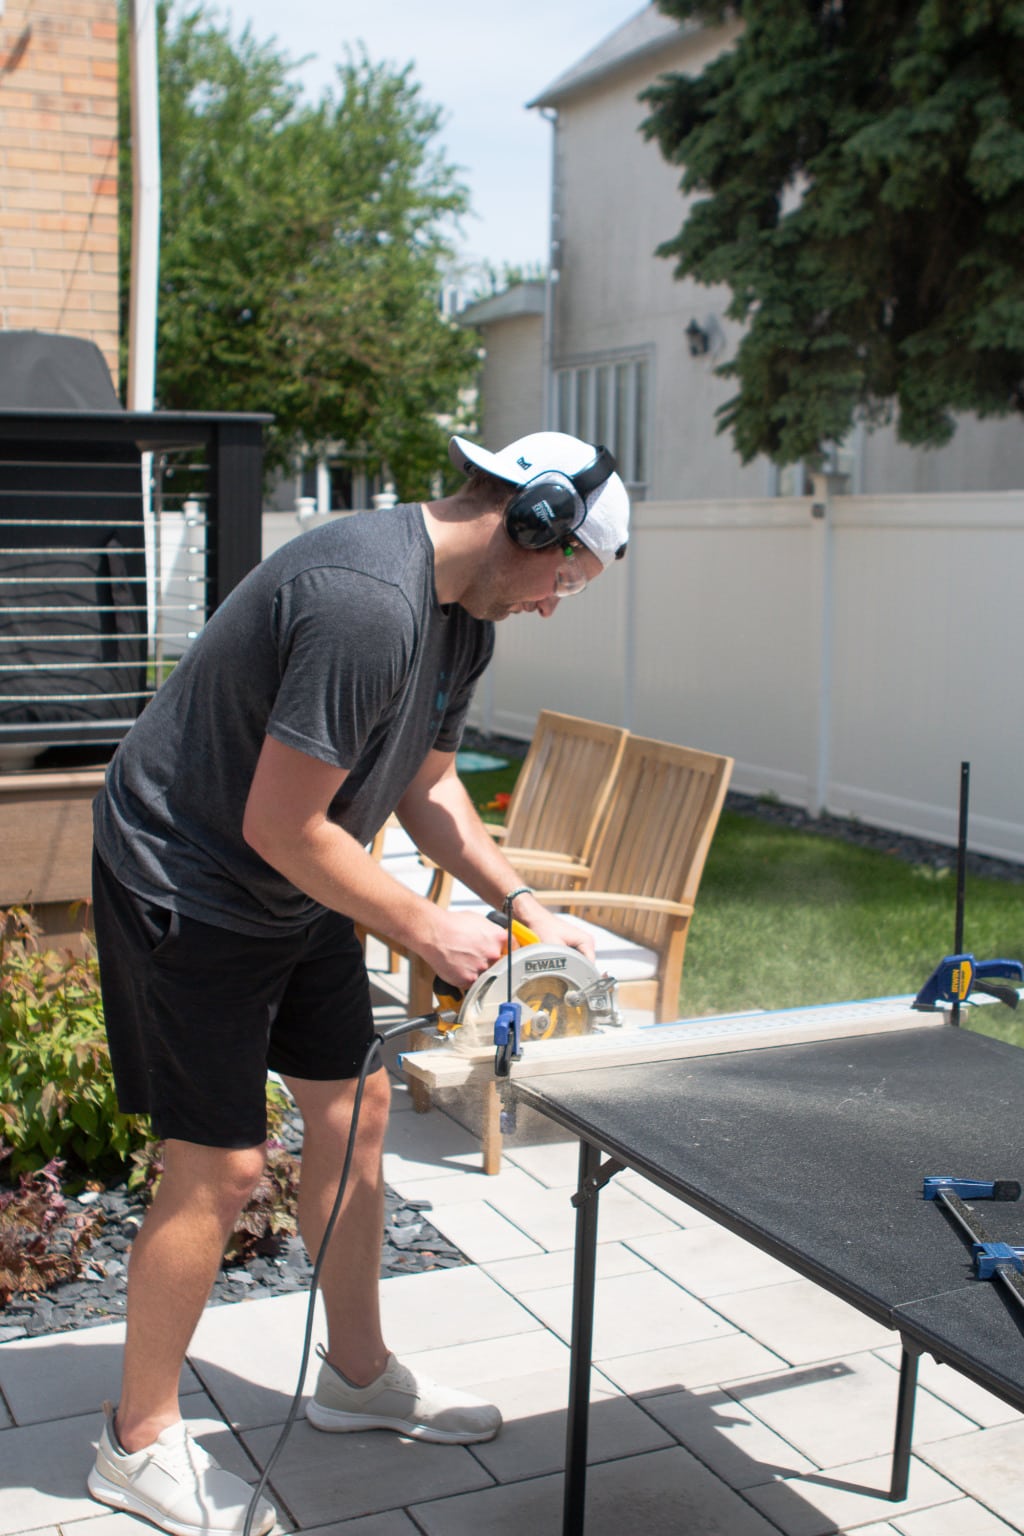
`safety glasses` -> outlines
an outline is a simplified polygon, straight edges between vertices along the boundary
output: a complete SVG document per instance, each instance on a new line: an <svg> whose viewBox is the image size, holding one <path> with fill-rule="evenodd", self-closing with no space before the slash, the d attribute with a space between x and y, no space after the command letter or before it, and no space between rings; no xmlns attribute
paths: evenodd
<svg viewBox="0 0 1024 1536"><path fill-rule="evenodd" d="M563 558L556 570L554 588L554 595L559 598L575 595L583 591L589 582L583 570L582 563L577 557L572 546L567 543L563 548Z"/></svg>

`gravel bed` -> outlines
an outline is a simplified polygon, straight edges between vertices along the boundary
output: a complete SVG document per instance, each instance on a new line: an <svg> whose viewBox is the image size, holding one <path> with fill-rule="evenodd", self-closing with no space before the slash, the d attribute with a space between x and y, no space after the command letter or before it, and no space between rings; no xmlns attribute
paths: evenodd
<svg viewBox="0 0 1024 1536"><path fill-rule="evenodd" d="M68 1199L69 1215L99 1208L104 1218L100 1233L88 1251L83 1276L39 1294L16 1293L0 1312L0 1343L121 1319L124 1315L127 1262L132 1243L145 1214L145 1202L122 1184ZM381 1257L381 1277L463 1265L469 1261L428 1222L429 1200L405 1199L388 1188L385 1193L385 1234ZM300 1238L284 1239L278 1253L222 1267L211 1294L210 1306L309 1290L312 1268ZM301 1131L294 1121L282 1137L289 1150L301 1153Z"/></svg>

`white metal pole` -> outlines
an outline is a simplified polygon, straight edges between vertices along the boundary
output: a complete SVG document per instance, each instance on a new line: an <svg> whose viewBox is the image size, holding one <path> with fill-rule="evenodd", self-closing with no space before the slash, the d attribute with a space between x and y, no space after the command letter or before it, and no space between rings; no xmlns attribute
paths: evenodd
<svg viewBox="0 0 1024 1536"><path fill-rule="evenodd" d="M546 275L542 346L541 409L541 428L550 429L556 426L552 366L554 346L554 316L555 296L554 285L559 279L560 255L558 242L559 224L558 204L559 194L558 173L559 169L558 112L541 108L541 116L551 125L548 257Z"/></svg>
<svg viewBox="0 0 1024 1536"><path fill-rule="evenodd" d="M155 382L161 191L160 180L159 117L156 0L129 0L132 159L133 175L132 232L129 309L128 410L152 411L155 398ZM148 628L151 644L156 634L158 594L157 530L152 504L153 455L143 453L141 461Z"/></svg>
<svg viewBox="0 0 1024 1536"><path fill-rule="evenodd" d="M128 409L140 411L152 410L154 404L160 220L160 162L156 9L155 0L129 0L133 193L129 336Z"/></svg>
<svg viewBox="0 0 1024 1536"><path fill-rule="evenodd" d="M832 694L834 683L833 651L834 635L834 546L833 505L834 477L829 474L814 474L812 478L813 494L812 515L821 521L820 609L817 729L814 779L811 787L812 803L808 808L813 816L818 816L827 810L831 775L832 712Z"/></svg>

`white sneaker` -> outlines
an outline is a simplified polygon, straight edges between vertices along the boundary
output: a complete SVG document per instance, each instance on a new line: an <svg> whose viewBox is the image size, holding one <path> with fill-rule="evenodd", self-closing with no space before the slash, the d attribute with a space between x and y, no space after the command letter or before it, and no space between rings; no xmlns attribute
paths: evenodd
<svg viewBox="0 0 1024 1536"><path fill-rule="evenodd" d="M405 1436L435 1443L470 1444L493 1439L502 1425L500 1410L462 1391L446 1388L404 1366L390 1353L383 1374L364 1388L356 1387L328 1362L322 1348L317 1347L322 1363L314 1396L306 1404L306 1418L315 1428L329 1432L346 1432L387 1428Z"/></svg>
<svg viewBox="0 0 1024 1536"><path fill-rule="evenodd" d="M96 1461L87 1481L90 1494L101 1503L146 1519L174 1536L241 1536L253 1490L239 1477L223 1468L193 1439L182 1421L164 1430L153 1444L135 1453L124 1452L114 1432L114 1410L108 1402L103 1406L106 1418L99 1442ZM275 1509L262 1498L255 1512L251 1527L252 1536L266 1536L276 1521Z"/></svg>

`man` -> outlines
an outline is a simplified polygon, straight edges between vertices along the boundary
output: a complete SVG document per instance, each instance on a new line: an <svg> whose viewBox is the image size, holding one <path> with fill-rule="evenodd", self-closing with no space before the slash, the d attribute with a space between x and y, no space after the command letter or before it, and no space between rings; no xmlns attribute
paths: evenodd
<svg viewBox="0 0 1024 1536"><path fill-rule="evenodd" d="M279 1071L304 1117L299 1221L310 1256L316 1257L337 1191L358 1072L373 1033L368 980L352 922L394 938L463 989L500 956L504 936L484 918L442 910L393 881L363 846L393 810L423 851L497 907L522 883L483 827L455 771L455 758L474 684L492 656L494 622L516 612L552 613L561 597L579 591L626 548L629 502L609 453L562 434L539 432L494 454L454 437L448 451L468 480L451 498L360 515L303 535L262 563L230 594L116 752L95 810L94 908L108 1035L122 1110L148 1113L164 1146L164 1175L130 1258L123 1391L104 1428L89 1485L94 1497L182 1536L240 1533L250 1490L191 1441L179 1415L178 1381L187 1348L219 1267L227 1237L263 1169L266 1070ZM367 1078L348 1190L321 1275L329 1341L307 1418L326 1432L380 1427L443 1443L473 1443L498 1433L498 1409L414 1375L389 1353L381 1332L377 1287L383 1218L381 1159L390 1092L385 1071ZM580 929L520 890L514 912L545 940L591 950ZM257 1536L271 1528L275 1511L264 1502L251 1527Z"/></svg>

